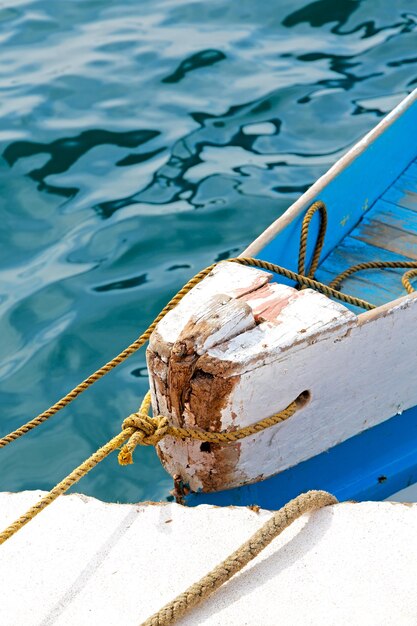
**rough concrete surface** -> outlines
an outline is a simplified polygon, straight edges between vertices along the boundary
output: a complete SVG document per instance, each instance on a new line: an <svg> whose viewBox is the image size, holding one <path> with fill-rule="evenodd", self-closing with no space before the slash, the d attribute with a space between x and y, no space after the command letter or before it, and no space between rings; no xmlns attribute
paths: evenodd
<svg viewBox="0 0 417 626"><path fill-rule="evenodd" d="M175 504L108 504L79 494L62 497L0 547L0 626L40 626L65 625L136 626L216 565L251 535L272 513L265 511L255 512L247 508L185 507ZM345 503L304 516L290 527L238 575L179 623L183 626L208 625L338 625L415 625L417 621L417 506L385 502ZM4 528L39 498L43 492L34 491L14 494L0 493L0 524Z"/></svg>

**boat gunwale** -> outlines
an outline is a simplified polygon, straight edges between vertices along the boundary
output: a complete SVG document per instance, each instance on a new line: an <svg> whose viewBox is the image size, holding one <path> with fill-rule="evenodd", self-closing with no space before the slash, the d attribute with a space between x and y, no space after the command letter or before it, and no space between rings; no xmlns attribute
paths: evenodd
<svg viewBox="0 0 417 626"><path fill-rule="evenodd" d="M343 171L361 155L397 120L417 101L417 87L409 94L372 129L357 142L338 160L326 172L279 217L266 228L239 256L246 257L254 257L305 210L306 206L316 200L321 191ZM365 323L376 318L392 309L417 296L417 293L405 295L376 307L370 311L363 312L358 315L358 322Z"/></svg>

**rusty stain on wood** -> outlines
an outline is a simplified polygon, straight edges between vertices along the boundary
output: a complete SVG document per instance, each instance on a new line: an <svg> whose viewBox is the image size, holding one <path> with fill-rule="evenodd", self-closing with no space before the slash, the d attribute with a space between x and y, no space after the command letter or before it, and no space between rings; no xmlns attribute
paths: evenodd
<svg viewBox="0 0 417 626"><path fill-rule="evenodd" d="M157 329L151 339L147 352L148 365L150 373L152 397L154 410L169 416L174 424L214 431L224 430L221 417L239 377L233 375L227 363L207 356L206 350L221 345L252 330L265 319L274 320L296 290L292 288L267 284L272 275L257 270L239 272L243 280L232 282L229 295L217 293L193 310L190 317L178 325L178 331L173 342L167 342ZM240 451L241 443L225 446L194 442L175 441L167 437L158 448L160 459L169 472L177 477L175 490L177 499L182 499L179 487L191 479L185 470L193 468L200 487L207 491L216 490L232 479L231 474L236 473ZM283 288L286 294L282 298Z"/></svg>

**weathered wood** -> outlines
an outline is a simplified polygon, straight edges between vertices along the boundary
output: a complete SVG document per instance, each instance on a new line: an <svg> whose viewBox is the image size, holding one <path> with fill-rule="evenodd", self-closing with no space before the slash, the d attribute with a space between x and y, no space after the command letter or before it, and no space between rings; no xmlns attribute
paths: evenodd
<svg viewBox="0 0 417 626"><path fill-rule="evenodd" d="M413 211L417 211L417 164L413 161L398 179L394 180L393 184L389 188L383 195L383 199L396 205L409 209Z"/></svg>
<svg viewBox="0 0 417 626"><path fill-rule="evenodd" d="M310 399L292 418L257 435L229 445L210 445L194 441L181 442L167 437L160 443L159 452L162 462L170 473L178 476L194 490L209 491L228 488L263 479L320 453L356 434L381 422L417 403L417 385L411 384L409 364L417 354L416 296L412 295L358 317L341 305L312 290L297 291L290 287L274 284L267 289L256 269L240 268L238 285L233 283L234 293L244 292L233 299L231 284L227 290L231 267L223 263L215 272L216 283L223 292L229 290L229 298L222 295L213 296L213 285L207 280L209 297L203 296L203 307L194 299L194 313L188 302L184 304L185 315L168 316L151 341L148 355L154 410L168 416L176 424L217 431L246 426L283 409L301 393L307 391ZM255 313L260 302L269 302L266 322ZM200 295L204 293L205 281L200 286ZM262 285L250 292L250 285ZM170 336L171 345L162 339Z"/></svg>
<svg viewBox="0 0 417 626"><path fill-rule="evenodd" d="M396 228L379 221L375 220L371 223L368 222L363 224L357 238L374 246L379 247L397 254L402 254L410 258L410 260L417 260L417 251L416 247L417 239L416 235Z"/></svg>
<svg viewBox="0 0 417 626"><path fill-rule="evenodd" d="M232 429L253 423L282 409L301 393L309 389L304 382L295 376L297 391L279 390L284 381L275 376L274 362L287 360L287 354L331 338L343 337L357 322L356 316L344 307L311 290L298 291L285 285L264 283L270 276L258 270L240 268L238 276L226 262L218 267L213 276L200 283L199 302L190 294L195 306L194 313L188 301L183 304L183 318L179 306L176 315L166 316L151 339L147 354L154 411L169 416L174 424L216 431ZM275 462L264 465L269 439L279 430L278 426L267 431L266 440L260 435L228 446L202 444L196 440L183 442L167 437L159 445L159 456L171 475L177 475L193 489L211 491L249 482L280 470L279 456L275 454ZM235 298L220 294L213 296L213 281L221 289L235 294ZM254 455L256 469L243 467L242 459ZM203 292L206 283L209 297ZM257 378L253 386L251 376Z"/></svg>
<svg viewBox="0 0 417 626"><path fill-rule="evenodd" d="M349 267L356 264L371 261L417 261L417 212L402 207L383 200L378 200L371 210L367 212L362 221L324 261L316 274L318 280L329 283L337 275ZM406 270L402 269L363 270L343 281L342 288L344 292L364 299L374 304L379 305L405 295L406 291L401 282L401 277Z"/></svg>
<svg viewBox="0 0 417 626"><path fill-rule="evenodd" d="M199 333L203 333L206 340L212 343L211 333L217 335L220 340L232 336L233 333L256 324L249 309L235 300L230 303L233 295L242 296L248 291L260 289L268 282L270 275L253 269L248 275L243 266L227 263L214 269L208 277L185 296L182 300L160 323L150 339L147 355L148 363L152 371L151 386L153 405L157 411L163 413L171 411L171 397L167 390L169 375L169 366L172 352L177 355L177 361L181 350L179 334L183 329L189 343L194 338L196 351L204 350L204 340L199 338ZM213 309L221 312L223 323L232 311L239 312L239 321L232 316L223 330L218 318L212 318ZM210 317L210 326L203 329L205 316L196 312L200 310L204 311L208 305L206 317ZM176 423L180 424L180 416L174 412L172 416ZM197 333L193 328L198 322L199 328Z"/></svg>
<svg viewBox="0 0 417 626"><path fill-rule="evenodd" d="M221 415L237 379L209 372L201 365L204 354L211 348L255 328L258 323L274 314L278 292L288 298L295 290L289 287L266 284L272 275L225 262L213 270L210 276L185 297L175 310L166 316L152 336L147 351L147 357L151 383L151 391L154 411L169 416L174 424L208 430L223 430ZM200 485L202 480L207 481L206 489L220 488L226 474L235 471L240 444L225 446L208 446L197 441L187 442L175 441L167 437L157 449L161 460L171 474L184 476L183 468L188 466L189 473L200 476L195 483Z"/></svg>

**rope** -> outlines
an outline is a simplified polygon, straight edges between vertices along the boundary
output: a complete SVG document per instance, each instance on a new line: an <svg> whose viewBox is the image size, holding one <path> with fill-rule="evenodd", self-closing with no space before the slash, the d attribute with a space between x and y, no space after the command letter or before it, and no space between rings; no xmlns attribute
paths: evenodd
<svg viewBox="0 0 417 626"><path fill-rule="evenodd" d="M365 262L352 266L340 274L334 279L333 279L329 285L332 288L337 290L341 283L347 278L358 271L374 269L399 269L414 268L404 273L401 280L404 287L410 295L415 291L409 281L413 278L417 276L417 262L409 261L391 262L377 261L375 262Z"/></svg>
<svg viewBox="0 0 417 626"><path fill-rule="evenodd" d="M327 227L327 211L325 205L322 201L317 201L310 206L303 219L301 231L299 251L298 269L298 273L313 279L319 263L321 253L324 243ZM320 221L319 224L319 232L309 270L306 272L305 265L306 261L307 245L309 229L312 218L316 212L319 212Z"/></svg>
<svg viewBox="0 0 417 626"><path fill-rule="evenodd" d="M203 601L251 561L270 543L304 513L338 503L337 499L332 495L323 491L309 491L292 500L278 511L274 513L272 517L242 545L221 563L199 581L191 586L185 591L144 622L141 626L167 626L173 623L185 615L185 613Z"/></svg>
<svg viewBox="0 0 417 626"><path fill-rule="evenodd" d="M227 432L217 432L178 427L171 425L166 417L158 415L153 418L149 416L150 402L150 394L149 390L145 397L140 410L124 420L122 429L134 429L135 431L130 437L128 442L120 452L118 458L121 465L133 464L133 453L137 445L156 446L162 438L168 435L181 440L190 439L216 444L228 444L256 434L291 417L303 403L304 394L301 394L283 410L269 417L263 419L251 425Z"/></svg>
<svg viewBox="0 0 417 626"><path fill-rule="evenodd" d="M148 392L145 397L138 412L133 414L124 420L121 432L113 438L76 468L45 496L4 530L0 534L0 545L11 537L50 504L93 469L100 462L112 452L120 447L125 441L129 440L119 453L119 461L122 466L133 462L132 455L136 445L156 445L164 436L169 435L182 439L190 438L211 443L227 444L255 434L287 419L294 414L303 398L303 393L286 408L273 416L261 420L252 425L230 432L212 432L181 428L169 425L167 418L163 416L152 418L148 415L150 408L150 393Z"/></svg>
<svg viewBox="0 0 417 626"><path fill-rule="evenodd" d="M69 488L76 483L112 452L123 444L134 431L131 429L126 429L113 438L76 468L50 491L47 495L42 498L25 513L16 520L0 533L0 546L4 543L43 510L61 495L68 491Z"/></svg>
<svg viewBox="0 0 417 626"><path fill-rule="evenodd" d="M346 304L350 304L368 310L376 308L373 304L369 303L365 300L344 294L325 284L287 269L281 266L268 262L249 257L237 257L228 261L247 266L255 267L276 273L296 282L302 286L311 288L322 293L330 298L335 298Z"/></svg>
<svg viewBox="0 0 417 626"><path fill-rule="evenodd" d="M402 281L403 285L409 294L413 293L415 290L412 285L411 286L410 280L415 278L416 276L417 278L417 268L408 271L404 273L402 277Z"/></svg>

